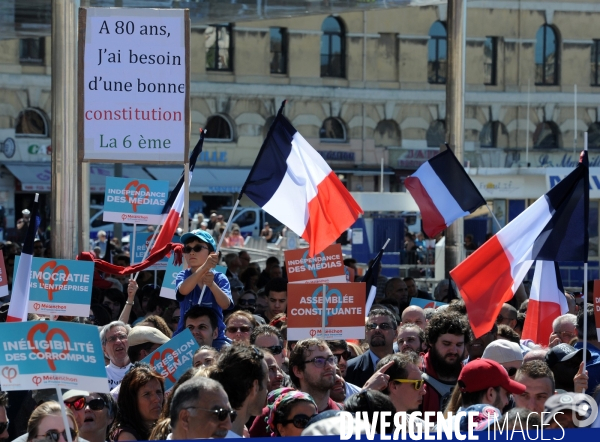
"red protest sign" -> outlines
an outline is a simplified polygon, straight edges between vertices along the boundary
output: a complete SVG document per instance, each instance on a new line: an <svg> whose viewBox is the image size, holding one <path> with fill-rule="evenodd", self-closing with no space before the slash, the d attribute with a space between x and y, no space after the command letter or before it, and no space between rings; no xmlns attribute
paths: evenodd
<svg viewBox="0 0 600 442"><path fill-rule="evenodd" d="M324 339L365 339L365 294L366 288L365 283L344 283L322 284L306 283L308 284L288 284L288 339L293 340L307 339L313 337L322 338L323 287L325 287L326 299L326 318Z"/></svg>
<svg viewBox="0 0 600 442"><path fill-rule="evenodd" d="M346 282L346 277L343 262L342 252L340 244L333 244L311 259L308 255L309 248L303 249L288 250L284 252L286 270L289 283L325 283Z"/></svg>
<svg viewBox="0 0 600 442"><path fill-rule="evenodd" d="M0 249L0 297L8 296L8 277L6 273L5 265L4 260L3 253Z"/></svg>

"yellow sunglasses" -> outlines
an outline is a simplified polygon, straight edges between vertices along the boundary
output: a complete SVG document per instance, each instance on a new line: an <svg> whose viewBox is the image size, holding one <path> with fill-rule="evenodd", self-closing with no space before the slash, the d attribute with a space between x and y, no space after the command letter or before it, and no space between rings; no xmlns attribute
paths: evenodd
<svg viewBox="0 0 600 442"><path fill-rule="evenodd" d="M392 381L400 383L412 383L414 386L415 390L420 390L422 387L424 383L424 380L420 380L400 379L393 379Z"/></svg>

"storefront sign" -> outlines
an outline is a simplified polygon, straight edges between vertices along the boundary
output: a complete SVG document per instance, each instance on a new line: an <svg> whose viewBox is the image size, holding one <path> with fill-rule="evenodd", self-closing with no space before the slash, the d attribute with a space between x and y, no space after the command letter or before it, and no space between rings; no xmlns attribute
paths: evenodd
<svg viewBox="0 0 600 442"><path fill-rule="evenodd" d="M97 327L93 326L69 322L47 321L26 322L1 324L2 343L0 347L0 386L3 391L49 389L58 387L68 389L77 389L98 392L109 393L109 389L101 344Z"/></svg>
<svg viewBox="0 0 600 442"><path fill-rule="evenodd" d="M163 222L162 210L168 198L169 182L165 181L107 177L106 180L103 221L158 225Z"/></svg>
<svg viewBox="0 0 600 442"><path fill-rule="evenodd" d="M189 25L189 11L181 9L84 8L80 10L80 44L83 55L79 61L79 93L80 97L79 116L81 126L79 144L86 161L131 162L168 162L183 163L187 156L189 144Z"/></svg>
<svg viewBox="0 0 600 442"><path fill-rule="evenodd" d="M547 190L551 189L570 173L575 169L573 168L552 168L546 170L546 180ZM600 199L600 167L590 167L589 172L590 191L589 194L590 199Z"/></svg>

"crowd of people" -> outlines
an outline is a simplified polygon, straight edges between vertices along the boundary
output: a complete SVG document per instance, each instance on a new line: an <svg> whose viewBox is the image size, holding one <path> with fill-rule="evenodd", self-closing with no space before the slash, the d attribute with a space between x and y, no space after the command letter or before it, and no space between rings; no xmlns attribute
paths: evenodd
<svg viewBox="0 0 600 442"><path fill-rule="evenodd" d="M595 398L600 382L600 354L592 305L578 304L568 293L569 313L555 319L547 347L520 337L529 302L516 299L504 305L491 330L476 339L471 330L465 305L449 281L442 281L431 293L412 278L379 278L375 302L365 319L365 339L325 341L317 338L292 341L287 338L287 284L285 269L276 257L269 257L261 268L245 250L219 256L214 235L203 227L181 236L187 268L176 277L176 301L161 297L150 272L142 272L138 278L95 276L90 315L82 321L98 327L110 393L68 389L59 398L55 390L0 392L0 439L26 441L67 441L67 430L74 440L95 442L114 441L339 434L343 410L372 418L377 411L406 412L415 418L410 421L417 432L440 419L458 420L459 429L467 431L467 420L456 413L463 411L479 413L477 430L508 423L508 427L547 424L547 428L573 428L590 417L587 394ZM193 358L193 366L166 392L163 377L142 360L186 328L200 346ZM359 280L357 262L349 258L344 261L349 282ZM413 297L447 303L436 309L410 305ZM586 367L583 362L583 321L586 314L588 323ZM122 253L113 261L127 267L130 258ZM60 401L67 407L68 430L62 420ZM218 263L227 265L225 274L214 270ZM0 321L5 321L7 305L0 307ZM58 317L54 319L81 322L81 318ZM440 412L425 421L425 412ZM29 320L43 319L31 314Z"/></svg>

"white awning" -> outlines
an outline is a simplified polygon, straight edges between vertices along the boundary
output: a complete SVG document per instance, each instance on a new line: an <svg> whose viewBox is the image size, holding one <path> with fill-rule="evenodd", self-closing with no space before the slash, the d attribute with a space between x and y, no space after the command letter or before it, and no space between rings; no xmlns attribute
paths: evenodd
<svg viewBox="0 0 600 442"><path fill-rule="evenodd" d="M8 169L21 183L21 189L25 191L47 192L51 192L51 163L13 164L4 164ZM96 164L90 164L90 191L96 193L104 192L106 177L110 177L114 176L114 165ZM123 177L129 178L148 179L152 179L141 166L123 165Z"/></svg>
<svg viewBox="0 0 600 442"><path fill-rule="evenodd" d="M208 168L196 167L193 174L192 181L190 185L190 192L197 193L218 193L225 194L238 193L241 189L251 169L246 168L241 169L227 168ZM146 167L147 172L152 175L155 179L168 181L171 189L176 185L181 176L183 168L179 167Z"/></svg>

